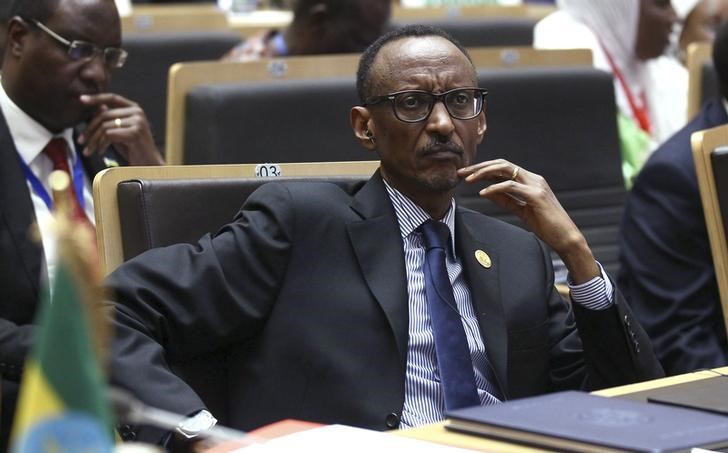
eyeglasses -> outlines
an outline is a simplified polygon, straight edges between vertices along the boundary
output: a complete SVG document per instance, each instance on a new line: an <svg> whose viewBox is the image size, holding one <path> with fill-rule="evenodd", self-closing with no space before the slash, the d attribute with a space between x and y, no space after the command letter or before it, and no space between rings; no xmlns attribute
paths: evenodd
<svg viewBox="0 0 728 453"><path fill-rule="evenodd" d="M479 115L482 111L485 101L487 90L479 88L457 88L438 94L420 90L409 90L397 92L381 96L375 96L367 99L364 105L375 105L388 100L391 104L395 115L402 122L413 123L423 121L429 117L436 102L442 101L446 109L451 117L460 120L469 120Z"/></svg>
<svg viewBox="0 0 728 453"><path fill-rule="evenodd" d="M127 51L117 47L107 47L103 49L92 43L79 40L70 41L62 37L37 20L34 19L30 21L61 44L67 47L67 53L70 59L75 61L90 60L96 55L101 55L106 66L110 68L119 68L123 66L126 60L128 55Z"/></svg>

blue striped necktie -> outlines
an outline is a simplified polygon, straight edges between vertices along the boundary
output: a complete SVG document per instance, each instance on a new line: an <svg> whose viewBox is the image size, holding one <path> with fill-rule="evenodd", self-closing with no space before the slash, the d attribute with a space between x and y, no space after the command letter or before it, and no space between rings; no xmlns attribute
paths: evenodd
<svg viewBox="0 0 728 453"><path fill-rule="evenodd" d="M446 411L480 404L474 374L472 361L467 341L446 268L446 246L450 233L446 224L429 219L418 228L422 234L426 252L424 271L426 296L432 324L438 366L444 396Z"/></svg>

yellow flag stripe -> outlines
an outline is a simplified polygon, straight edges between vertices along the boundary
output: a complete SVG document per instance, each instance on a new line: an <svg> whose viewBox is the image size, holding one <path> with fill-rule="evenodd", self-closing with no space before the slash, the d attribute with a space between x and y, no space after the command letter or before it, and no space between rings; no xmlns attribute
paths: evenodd
<svg viewBox="0 0 728 453"><path fill-rule="evenodd" d="M38 423L64 411L65 407L63 402L49 384L43 372L34 359L30 358L26 363L24 374L19 396L11 438L17 440L26 435L29 428Z"/></svg>

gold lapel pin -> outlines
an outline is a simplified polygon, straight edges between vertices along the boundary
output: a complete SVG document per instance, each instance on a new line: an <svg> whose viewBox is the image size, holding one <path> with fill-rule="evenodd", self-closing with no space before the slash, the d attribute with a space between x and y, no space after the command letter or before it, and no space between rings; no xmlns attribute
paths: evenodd
<svg viewBox="0 0 728 453"><path fill-rule="evenodd" d="M119 163L115 160L111 158L105 156L103 159L104 164L107 168L118 167L119 167Z"/></svg>
<svg viewBox="0 0 728 453"><path fill-rule="evenodd" d="M492 266L492 262L491 259L487 253L481 250L476 250L475 253L475 257L479 264L485 268L488 269Z"/></svg>

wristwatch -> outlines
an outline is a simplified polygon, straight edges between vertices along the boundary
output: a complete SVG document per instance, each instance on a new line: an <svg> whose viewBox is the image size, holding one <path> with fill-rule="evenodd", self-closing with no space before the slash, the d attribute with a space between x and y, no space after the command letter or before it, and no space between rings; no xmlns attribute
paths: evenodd
<svg viewBox="0 0 728 453"><path fill-rule="evenodd" d="M188 439L196 437L202 432L212 428L217 423L217 419L212 414L206 410L202 410L195 415L185 419L178 424L176 430Z"/></svg>

